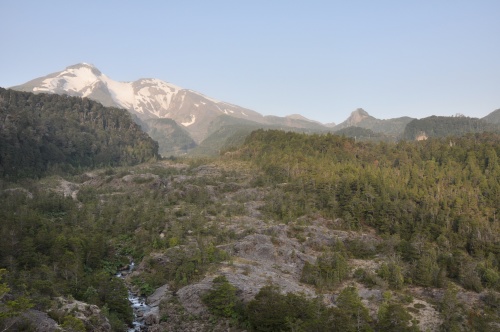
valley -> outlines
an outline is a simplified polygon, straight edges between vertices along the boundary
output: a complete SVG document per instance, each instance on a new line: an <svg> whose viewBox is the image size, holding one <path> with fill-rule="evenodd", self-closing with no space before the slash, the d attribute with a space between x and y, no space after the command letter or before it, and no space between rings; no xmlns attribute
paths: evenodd
<svg viewBox="0 0 500 332"><path fill-rule="evenodd" d="M404 128L407 140L374 131L375 126L389 124L372 119L363 109L353 112L351 125L338 130L340 135L326 131L315 132L315 124L292 130L241 121L224 113L206 128L214 136L194 146L185 129L177 138L168 133L180 132L174 119L139 119L125 109L109 107L85 98L0 89L0 253L0 328L6 331L257 331L498 331L500 324L500 223L497 216L500 203L500 140L494 111L484 120L465 117L433 117L409 121ZM162 157L157 139L162 138L171 151L191 150L191 156ZM148 136L141 129L153 123L157 131ZM371 129L362 127L363 119L368 119ZM291 121L306 121L296 114Z"/></svg>
<svg viewBox="0 0 500 332"><path fill-rule="evenodd" d="M136 165L99 169L72 175L51 175L35 180L1 181L3 241L1 247L4 285L9 285L8 299L26 299L29 306L18 314L35 318L24 323L51 326L56 329L120 331L133 321L126 288L145 297L152 310L143 318L148 331L197 331L290 330L296 326L307 330L346 331L353 329L361 316L365 330L415 331L438 331L444 328L485 331L496 329L499 276L496 246L498 242L498 163L495 158L499 137L489 135L459 138L451 149L447 141L432 140L394 145L385 143L355 143L352 139L331 135L310 135L258 130L248 138L241 149L214 159L161 160ZM132 262L137 266L122 281L112 276ZM250 310L280 306L278 317L271 311L254 316ZM300 314L287 305L295 301L302 303ZM474 160L467 147L474 142L476 146ZM467 171L455 172L460 163ZM4 312L9 302L2 302ZM482 191L474 189L478 182Z"/></svg>
<svg viewBox="0 0 500 332"><path fill-rule="evenodd" d="M152 1L4 1L0 4L2 39L0 89L0 332L500 332L500 42L500 1L427 1Z"/></svg>

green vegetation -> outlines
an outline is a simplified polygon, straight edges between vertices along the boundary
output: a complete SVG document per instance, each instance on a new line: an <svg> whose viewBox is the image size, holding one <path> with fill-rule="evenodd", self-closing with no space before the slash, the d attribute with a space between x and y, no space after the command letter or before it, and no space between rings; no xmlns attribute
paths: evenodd
<svg viewBox="0 0 500 332"><path fill-rule="evenodd" d="M6 240L0 242L0 264L7 269L6 279L10 287L10 292L17 302L27 297L39 309L46 310L50 308L50 299L60 296L68 296L100 306L107 305L111 314L115 315L125 322L131 322L132 312L127 300L127 289L121 280L113 277L114 272L122 259L114 251L117 247L108 242L107 237L114 233L116 237L120 230L112 226L104 215L91 215L87 209L79 209L78 204L71 199L49 192L35 192L32 199L24 193L4 191L0 198L2 202L0 233ZM113 261L111 270L108 262Z"/></svg>
<svg viewBox="0 0 500 332"><path fill-rule="evenodd" d="M4 299L11 289L9 287L7 283L3 282L3 279L7 272L5 269L0 269L0 289L0 326L5 331L9 329L20 320L20 315L32 307L34 306L27 297L23 296L19 296L14 300L6 300Z"/></svg>
<svg viewBox="0 0 500 332"><path fill-rule="evenodd" d="M274 131L255 131L250 137L241 153L243 157L261 167L265 172L258 182L264 184L287 184L279 186L283 193L269 197L266 209L275 219L289 222L304 215L319 213L328 218L339 218L344 228L352 230L361 230L368 227L373 228L385 236L398 235L398 241L391 250L401 258L408 280L418 285L440 287L444 284L444 278L449 278L472 290L479 291L485 287L499 289L498 279L500 255L497 244L500 240L498 210L500 203L500 165L498 161L500 150L500 135L487 133L470 135L458 138L432 139L423 142L388 144L355 143L353 139L330 135L304 135ZM396 288L400 287L400 276L389 282ZM386 279L391 279L385 272L380 275ZM392 274L399 274L393 267Z"/></svg>
<svg viewBox="0 0 500 332"><path fill-rule="evenodd" d="M74 172L97 167L110 166L131 165L147 161L157 157L158 145L142 131L131 119L130 115L127 111L114 108L107 108L96 102L81 98L57 95L24 93L0 88L0 124L2 129L0 133L0 176L7 178L38 177L51 173Z"/></svg>
<svg viewBox="0 0 500 332"><path fill-rule="evenodd" d="M5 241L0 241L0 267L6 270L1 290L9 295L0 299L0 304L8 316L0 318L1 325L3 318L19 315L30 306L9 307L17 303L33 305L37 310L48 311L53 310L55 298L63 296L99 306L108 317L115 330L122 331L132 320L132 311L127 299L127 289L123 281L113 276L118 268L127 265L131 259L139 262L144 258L147 267L140 277L130 280L146 296L166 282L176 289L201 279L212 265L229 258L226 252L215 247L230 237L215 225L207 226L205 213L214 214L219 196L211 197L205 188L215 185L226 186L221 180L231 177L231 173L222 173L218 176L191 180L189 186L181 182L173 182L172 177L177 175L190 176L190 168L170 168L159 163L131 168L109 168L92 173L65 177L78 189L76 195L64 194L60 186L65 181L58 177L46 177L39 181L27 180L16 183L0 180L0 221L0 234ZM169 263L158 261L148 255L154 252L162 252ZM224 218L227 207L219 206L220 218ZM78 324L75 320L68 318L66 324ZM66 321L61 317L60 324Z"/></svg>
<svg viewBox="0 0 500 332"><path fill-rule="evenodd" d="M0 89L1 125L0 155L0 327L14 326L28 309L49 312L67 330L91 329L74 314L58 311L56 298L60 297L97 305L116 331L123 331L133 318L127 298L127 285L145 296L166 283L174 294L185 286L201 281L208 275L227 275L213 278L212 289L200 296L214 325L221 320L250 331L416 331L415 315L432 307L439 316L442 331L489 331L500 324L500 161L500 134L488 132L428 139L420 142L369 142L332 134L311 135L273 130L252 131L241 147L233 146L214 159L185 159L157 160L155 143L144 135L122 110L108 109L84 99L23 93ZM240 247L250 255L246 264L234 257L234 244L256 233L264 256L270 256L273 272L315 294L285 293L270 282L246 302L228 274L237 273L250 277L259 267L246 243ZM141 268L124 282L113 275L129 264L133 259ZM426 305L412 302L412 296L428 296ZM477 297L473 307L462 298L464 293ZM161 316L164 323L174 319L175 313ZM415 293L418 288L428 290L432 296Z"/></svg>
<svg viewBox="0 0 500 332"><path fill-rule="evenodd" d="M396 140L396 136L389 136L385 134L379 132L375 132L370 129L360 127L356 127L352 126L345 128L341 129L335 132L336 135L350 137L354 138L357 141L368 141L379 142L377 141L393 142Z"/></svg>
<svg viewBox="0 0 500 332"><path fill-rule="evenodd" d="M245 309L249 324L253 331L332 331L328 325L327 326L329 310L317 300L310 300L300 294L289 293L285 295L281 294L275 287L269 286L264 286L256 296L254 300L250 301Z"/></svg>
<svg viewBox="0 0 500 332"><path fill-rule="evenodd" d="M214 288L204 294L202 299L209 309L211 313L217 316L229 318L233 318L237 319L240 314L238 310L239 301L236 295L236 288L229 283L225 276L219 276L213 279Z"/></svg>
<svg viewBox="0 0 500 332"><path fill-rule="evenodd" d="M302 273L301 281L314 285L319 288L331 288L338 285L342 281L346 279L349 273L349 269L345 249L343 250L338 250L331 253L325 253L318 257L316 264L313 265L308 262L305 263Z"/></svg>
<svg viewBox="0 0 500 332"><path fill-rule="evenodd" d="M162 157L177 156L185 154L197 145L189 135L189 133L172 119L148 119L146 120L136 120L136 122L140 122L143 129L154 140L158 142L159 150L158 152Z"/></svg>
<svg viewBox="0 0 500 332"><path fill-rule="evenodd" d="M407 124L402 137L408 140L413 140L423 133L428 137L462 136L468 133L496 132L500 132L500 127L496 121L495 123L494 113L491 113L489 118L481 119L466 117L463 116L453 117L433 116L421 119L416 119Z"/></svg>
<svg viewBox="0 0 500 332"><path fill-rule="evenodd" d="M416 323L403 305L391 298L390 293L384 294L385 298L378 311L376 320L372 319L367 308L363 304L356 288L352 286L348 286L341 291L337 298L335 307L326 307L319 298L309 298L302 294L295 294L291 293L283 294L275 286L266 286L262 288L252 301L245 305L240 306L238 312L234 310L237 300L234 296L234 290L228 282L223 277L215 283L215 287L204 296L204 301L209 307L212 313L220 317L238 317L240 325L247 326L253 331L344 331L349 332L366 331L418 331Z"/></svg>

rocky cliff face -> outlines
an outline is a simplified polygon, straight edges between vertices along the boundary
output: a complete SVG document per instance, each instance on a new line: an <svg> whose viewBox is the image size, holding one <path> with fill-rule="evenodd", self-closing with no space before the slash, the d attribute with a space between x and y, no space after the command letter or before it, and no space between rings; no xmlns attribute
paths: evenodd
<svg viewBox="0 0 500 332"><path fill-rule="evenodd" d="M368 118L370 118L375 119L369 115L366 111L361 108L359 108L354 111L351 114L348 119L347 119L341 124L338 125L340 126L344 125L347 126L355 126L364 120Z"/></svg>

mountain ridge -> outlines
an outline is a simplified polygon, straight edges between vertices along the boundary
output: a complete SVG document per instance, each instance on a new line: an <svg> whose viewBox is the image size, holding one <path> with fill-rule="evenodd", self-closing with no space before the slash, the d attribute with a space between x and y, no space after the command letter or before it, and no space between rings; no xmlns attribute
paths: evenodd
<svg viewBox="0 0 500 332"><path fill-rule="evenodd" d="M171 83L154 78L142 78L134 81L124 82L115 81L104 74L94 65L87 63L81 63L66 67L64 70L31 80L26 83L11 88L16 90L39 93L43 92L47 93L66 94L73 96L86 97L100 102L105 106L112 106L126 109L143 120L154 118L170 118L189 132L193 139L199 144L208 134L208 124L214 120L217 116L226 115L255 122L261 124L289 123L293 126L302 127L304 122L324 126L318 122L304 118L285 117L279 120L265 116L255 111L210 97L190 89L185 89Z"/></svg>
<svg viewBox="0 0 500 332"><path fill-rule="evenodd" d="M361 107L353 111L347 119L339 124L329 123L325 124L307 118L300 114L293 114L282 117L273 115L263 115L255 111L210 97L193 90L183 88L171 83L155 78L141 78L135 81L123 82L113 80L104 74L93 64L80 63L66 67L64 70L43 76L13 87L10 89L38 93L67 94L71 96L85 97L99 102L105 106L123 108L129 111L148 134L160 140L160 150L165 154L185 154L208 138L215 132L225 132L213 127L215 123L226 125L228 121L215 121L218 117L229 116L245 128L266 128L270 126L284 130L303 130L317 132L336 132L353 127L363 128L386 135L393 140L403 138L406 125L417 119L407 116L388 119L376 119ZM483 118L486 122L500 122L497 110ZM171 119L172 122L152 121L155 119ZM237 124L233 120L231 125ZM214 141L213 137L209 140Z"/></svg>
<svg viewBox="0 0 500 332"><path fill-rule="evenodd" d="M333 131L339 131L351 127L358 127L371 130L376 133L381 133L398 138L404 131L407 124L414 119L410 117L403 117L388 119L378 119L372 116L362 108L359 108L354 111L351 114L345 121L333 127Z"/></svg>

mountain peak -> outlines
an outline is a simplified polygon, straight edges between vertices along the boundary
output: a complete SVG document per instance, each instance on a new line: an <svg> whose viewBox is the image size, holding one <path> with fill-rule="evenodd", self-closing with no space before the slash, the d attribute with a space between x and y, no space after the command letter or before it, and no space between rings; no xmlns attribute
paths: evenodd
<svg viewBox="0 0 500 332"><path fill-rule="evenodd" d="M359 108L357 109L351 113L350 117L346 120L349 126L353 126L357 124L366 118L371 116L364 110L365 109Z"/></svg>
<svg viewBox="0 0 500 332"><path fill-rule="evenodd" d="M371 116L362 108L357 108L356 110L351 113L351 117L352 115L367 116Z"/></svg>
<svg viewBox="0 0 500 332"><path fill-rule="evenodd" d="M68 66L67 65L66 69L78 68L85 67L95 69L97 69L98 68L94 65L89 63L83 62L72 65Z"/></svg>
<svg viewBox="0 0 500 332"><path fill-rule="evenodd" d="M66 67L65 70L71 72L75 70L89 69L93 74L97 76L101 76L102 74L100 70L94 65L89 63L82 62L77 64Z"/></svg>

